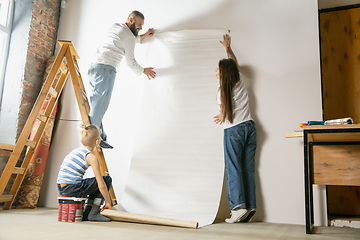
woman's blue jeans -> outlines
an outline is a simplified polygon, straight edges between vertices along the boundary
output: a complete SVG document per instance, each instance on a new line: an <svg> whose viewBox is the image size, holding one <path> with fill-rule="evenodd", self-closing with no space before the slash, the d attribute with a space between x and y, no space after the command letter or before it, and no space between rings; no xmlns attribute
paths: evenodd
<svg viewBox="0 0 360 240"><path fill-rule="evenodd" d="M250 120L251 121L244 122L230 128L224 129L224 144L225 166L225 172L227 187L227 195L231 210L235 210L240 208L249 209L256 209L255 178L255 162L254 160L257 143L256 136L256 130L254 121Z"/></svg>
<svg viewBox="0 0 360 240"><path fill-rule="evenodd" d="M98 187L98 185L95 177L91 177L93 178L86 178L81 181L81 183L75 184L67 184L66 186L62 187L58 183L57 185L59 194L63 196L76 197L83 197L88 196L88 199L94 200L96 198L104 199ZM108 190L110 189L112 183L112 179L111 177L107 175L102 175L103 178Z"/></svg>
<svg viewBox="0 0 360 240"><path fill-rule="evenodd" d="M110 65L100 64L92 64L88 71L88 79L90 86L90 91L89 93L91 109L90 110L89 116L91 124L96 125L99 129L102 140L106 141L107 136L103 128L102 121L105 113L108 108L112 94L115 79L116 75L116 69Z"/></svg>

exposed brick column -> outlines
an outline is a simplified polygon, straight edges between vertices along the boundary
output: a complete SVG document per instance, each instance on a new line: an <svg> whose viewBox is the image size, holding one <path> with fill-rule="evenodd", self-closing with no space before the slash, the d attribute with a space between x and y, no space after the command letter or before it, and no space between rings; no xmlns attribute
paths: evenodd
<svg viewBox="0 0 360 240"><path fill-rule="evenodd" d="M46 66L47 59L53 55L56 44L56 40L60 14L60 0L35 0L33 7L29 38L28 46L22 92L17 131L16 139L18 139L39 93L41 89L43 77Z"/></svg>

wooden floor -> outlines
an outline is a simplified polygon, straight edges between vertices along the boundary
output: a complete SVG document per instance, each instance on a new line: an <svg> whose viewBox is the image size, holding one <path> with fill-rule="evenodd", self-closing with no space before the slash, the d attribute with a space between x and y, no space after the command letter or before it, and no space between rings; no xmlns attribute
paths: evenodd
<svg viewBox="0 0 360 240"><path fill-rule="evenodd" d="M219 223L197 229L191 229L142 224L119 222L100 223L92 222L68 223L62 223L57 221L57 209L53 209L39 208L40 209L28 210L20 209L0 210L0 240L21 240L25 239L30 240L34 239L39 240L58 240L75 239L73 240L92 239L103 240L107 239L142 240L187 240L191 239L202 240L216 240L263 239L267 240L274 239L325 239L329 240L340 239L360 239L360 229L329 227L316 227L314 235L305 234L305 226L301 225L275 224L258 222L229 224L223 223Z"/></svg>

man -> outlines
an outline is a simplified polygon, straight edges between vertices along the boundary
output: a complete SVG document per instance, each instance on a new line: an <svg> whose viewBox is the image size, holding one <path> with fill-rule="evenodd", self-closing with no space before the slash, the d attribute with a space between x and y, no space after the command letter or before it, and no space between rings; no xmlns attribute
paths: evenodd
<svg viewBox="0 0 360 240"><path fill-rule="evenodd" d="M125 23L122 24L116 23L112 26L102 44L98 47L95 58L88 72L88 77L90 85L90 94L89 92L91 108L89 116L91 124L95 125L99 128L101 136L100 146L104 148L114 148L109 144L107 142L107 136L104 131L102 121L104 115L108 107L111 97L116 75L116 69L119 65L122 59L125 57L128 66L138 75L144 74L149 78L147 79L155 78L156 74L152 67L144 68L138 64L134 56L135 43L138 42L147 37L153 36L154 32L153 29L148 29L145 34L138 36L139 31L141 30L144 23L144 15L138 11L133 11L128 17Z"/></svg>

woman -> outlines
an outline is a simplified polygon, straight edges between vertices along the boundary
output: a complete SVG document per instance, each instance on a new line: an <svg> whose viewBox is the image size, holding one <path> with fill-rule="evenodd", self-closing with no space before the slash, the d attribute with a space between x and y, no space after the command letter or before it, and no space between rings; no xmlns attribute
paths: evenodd
<svg viewBox="0 0 360 240"><path fill-rule="evenodd" d="M256 147L256 131L255 124L250 114L249 101L246 87L241 77L236 57L230 47L231 42L231 38L227 33L220 42L226 49L228 58L220 60L216 72L216 76L220 84L218 88L218 102L220 106L220 114L214 117L214 123L219 124L224 123L224 143L225 171L227 187L227 195L231 211L231 218L224 220L228 223L245 222L250 221L256 211L255 178L255 166L254 159Z"/></svg>

